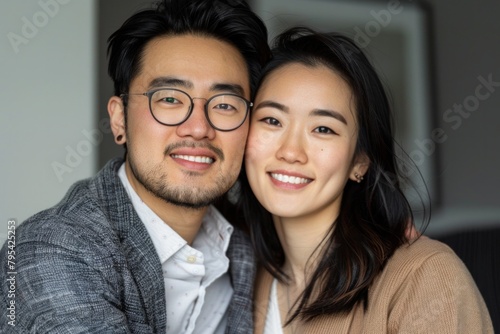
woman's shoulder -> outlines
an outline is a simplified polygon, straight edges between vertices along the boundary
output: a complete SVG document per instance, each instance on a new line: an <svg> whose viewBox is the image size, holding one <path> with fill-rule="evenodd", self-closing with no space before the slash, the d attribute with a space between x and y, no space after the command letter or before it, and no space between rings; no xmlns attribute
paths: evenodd
<svg viewBox="0 0 500 334"><path fill-rule="evenodd" d="M450 247L443 243L425 236L420 236L409 243L399 247L388 261L384 269L374 283L371 289L372 296L382 297L392 301L389 303L393 306L401 303L405 305L404 310L410 304L420 305L420 307L431 301L442 303L449 305L460 303L474 305L476 309L484 309L484 302L471 274L463 262Z"/></svg>
<svg viewBox="0 0 500 334"><path fill-rule="evenodd" d="M449 286L465 286L470 287L475 286L473 279L466 266L450 247L443 243L425 236L421 236L399 247L389 259L384 269L378 278L375 283L379 291L398 294L397 290L410 286L440 286L443 284Z"/></svg>
<svg viewBox="0 0 500 334"><path fill-rule="evenodd" d="M402 268L400 267L406 267L410 270L413 269L415 270L429 263L435 263L438 265L443 265L450 269L456 266L460 267L460 270L465 268L464 264L451 248L447 245L439 241L430 238L426 236L421 236L399 247L394 253L387 263L387 267L397 267L399 272Z"/></svg>
<svg viewBox="0 0 500 334"><path fill-rule="evenodd" d="M388 332L400 332L404 329L411 333L429 332L430 328L455 329L461 328L470 329L479 328L484 329L484 333L491 333L491 323L485 303L473 279L466 266L450 247L443 243L425 236L421 236L398 248L390 259L370 290L370 297L372 309L371 315L376 318L375 314L383 314L387 319Z"/></svg>
<svg viewBox="0 0 500 334"><path fill-rule="evenodd" d="M416 254L422 253L447 253L454 254L453 250L449 246L442 242L431 238L425 235L421 235L411 240L406 244L400 247L398 250L407 250Z"/></svg>

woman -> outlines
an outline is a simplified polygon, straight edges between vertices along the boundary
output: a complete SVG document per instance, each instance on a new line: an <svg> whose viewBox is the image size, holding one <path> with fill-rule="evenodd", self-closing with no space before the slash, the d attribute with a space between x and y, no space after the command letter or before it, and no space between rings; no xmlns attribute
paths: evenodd
<svg viewBox="0 0 500 334"><path fill-rule="evenodd" d="M389 104L381 83L368 60L350 39L336 34L321 34L305 28L293 28L279 36L275 44L273 60L265 68L254 104L246 153L245 170L241 184L243 209L262 268L256 283L255 319L256 333L416 333L447 332L476 333L493 332L491 321L481 295L464 265L448 247L415 232L412 211L402 191L398 176Z"/></svg>

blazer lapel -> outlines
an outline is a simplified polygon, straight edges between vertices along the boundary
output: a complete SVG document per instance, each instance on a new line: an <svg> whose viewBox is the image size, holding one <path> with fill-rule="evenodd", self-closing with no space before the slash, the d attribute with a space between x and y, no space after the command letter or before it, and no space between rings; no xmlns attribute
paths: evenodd
<svg viewBox="0 0 500 334"><path fill-rule="evenodd" d="M103 174L97 178L97 188L101 193L99 197L105 199L102 204L107 206L108 217L121 242L123 250L128 261L129 269L138 288L139 298L143 305L137 305L135 312L141 313L145 309L145 316L149 325L158 333L166 333L166 307L164 283L160 261L146 228L138 216L117 174L118 170L123 162L123 159L113 159L103 170ZM128 294L124 291L125 300Z"/></svg>
<svg viewBox="0 0 500 334"><path fill-rule="evenodd" d="M255 278L255 265L253 251L252 247L248 239L241 230L235 228L231 238L230 244L227 253L230 260L230 273L234 291L234 294L228 310L228 326L225 333L236 333L240 334L249 333L253 333L252 307L253 303L253 286Z"/></svg>

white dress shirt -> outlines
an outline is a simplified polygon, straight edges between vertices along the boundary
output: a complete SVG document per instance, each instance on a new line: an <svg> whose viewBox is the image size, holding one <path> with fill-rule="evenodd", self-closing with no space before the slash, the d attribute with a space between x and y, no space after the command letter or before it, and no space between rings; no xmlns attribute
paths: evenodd
<svg viewBox="0 0 500 334"><path fill-rule="evenodd" d="M118 174L124 186L139 217L144 224L152 240L162 266L165 288L165 293L167 313L167 334L187 334L224 333L227 321L227 311L233 292L228 273L229 261L226 254L233 228L217 210L210 206L204 218L200 229L191 246L171 228L158 217L140 198L131 185L126 175L124 163L120 168Z"/></svg>

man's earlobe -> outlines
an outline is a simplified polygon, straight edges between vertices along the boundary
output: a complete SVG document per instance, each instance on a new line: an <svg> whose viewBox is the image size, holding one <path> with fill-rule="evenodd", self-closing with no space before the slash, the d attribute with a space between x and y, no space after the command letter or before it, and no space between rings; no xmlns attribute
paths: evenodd
<svg viewBox="0 0 500 334"><path fill-rule="evenodd" d="M126 142L125 119L125 111L122 99L118 96L114 96L109 99L107 107L110 120L111 129L115 138L115 142L118 144L123 144Z"/></svg>

